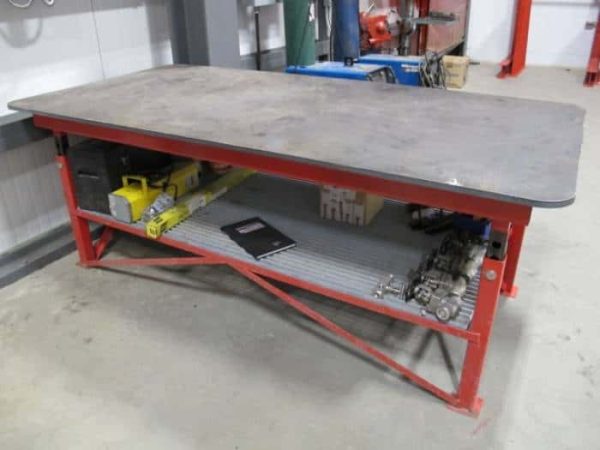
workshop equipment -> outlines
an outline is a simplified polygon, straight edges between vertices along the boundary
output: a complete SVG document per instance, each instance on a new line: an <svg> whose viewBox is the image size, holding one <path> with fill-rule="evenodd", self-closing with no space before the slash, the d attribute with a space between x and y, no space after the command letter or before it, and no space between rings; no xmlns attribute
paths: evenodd
<svg viewBox="0 0 600 450"><path fill-rule="evenodd" d="M360 14L361 40L361 49L365 52L397 53L403 56L411 54L423 54L427 51L446 52L456 47L464 40L465 17L458 17L466 14L467 0L453 0L452 2L436 0L417 1L413 0L391 0L387 2L373 3L368 9ZM427 35L428 28L440 28L435 35L433 46L429 46ZM456 33L455 26L462 27L462 33Z"/></svg>
<svg viewBox="0 0 600 450"><path fill-rule="evenodd" d="M483 403L477 395L501 294L515 296L517 268L525 232L534 207L559 208L574 202L585 111L572 105L440 90L404 89L372 83L356 83L350 90L347 83L319 77L292 77L286 74L199 66L169 66L147 70L100 82L11 102L9 108L32 112L34 125L52 130L57 138L57 161L80 263L83 267L222 264L242 275L320 325L351 346L462 412L477 414ZM112 229L145 238L145 231L139 225L123 223L109 216L78 209L69 169L67 134L132 144L193 159L211 160L255 169L276 176L298 180L292 190L311 190L305 199L285 196L290 187L270 184L266 190L240 188L229 193L234 201L215 201L161 238L161 243L192 255L161 258L101 258ZM317 191L307 183L333 185L382 196L393 201L425 205L489 219L492 229L477 283L456 318L445 323L421 313L420 303L377 299L371 294L376 280L412 264L432 246L427 237L400 224L404 209L378 216L377 225L361 229L337 226L314 217ZM308 291L385 316L459 338L466 343L459 384L446 390L326 317L278 283ZM298 243L297 248L257 263L224 236L218 227L253 214L283 226ZM98 244L92 240L89 223L103 224L108 230ZM139 93L132 85L143 86L153 94L144 98L144 108L137 108ZM377 227L390 218L388 230ZM422 119L428 119L425 133ZM475 131L465 134L465 126Z"/></svg>
<svg viewBox="0 0 600 450"><path fill-rule="evenodd" d="M349 58L353 60L360 56L360 35L359 12L359 0L333 0L333 16L332 20L333 26L332 36L333 42L333 60L338 61L344 61Z"/></svg>
<svg viewBox="0 0 600 450"><path fill-rule="evenodd" d="M399 84L414 86L420 86L421 84L420 68L423 63L423 56L397 56L386 54L379 54L371 53L358 58L358 62L362 64L370 64L388 66L393 70L396 79Z"/></svg>
<svg viewBox="0 0 600 450"><path fill-rule="evenodd" d="M214 200L220 197L239 184L255 172L251 170L236 168L227 173L198 192L188 194L179 200L175 206L166 210L147 222L145 229L147 236L153 239L159 238L162 234L176 226L186 219L198 209L204 207Z"/></svg>
<svg viewBox="0 0 600 450"><path fill-rule="evenodd" d="M141 218L142 221L147 223L155 217L169 209L175 206L175 199L172 193L162 191L157 197L144 211Z"/></svg>
<svg viewBox="0 0 600 450"><path fill-rule="evenodd" d="M330 61L317 63L309 66L291 66L286 69L286 73L331 78L335 78L359 80L388 83L392 84L397 81L391 68L385 65L365 64L348 64Z"/></svg>
<svg viewBox="0 0 600 450"><path fill-rule="evenodd" d="M198 165L195 161L175 168L169 173L156 180L144 175L126 175L122 177L123 187L113 192L108 196L111 215L118 220L129 223L138 221L142 216L144 210L150 206L162 192L169 192L175 199L199 186Z"/></svg>
<svg viewBox="0 0 600 450"><path fill-rule="evenodd" d="M379 299L384 299L387 294L391 294L400 299L405 300L406 284L401 282L397 282L394 275L390 274L385 281L380 281L373 292L374 296Z"/></svg>
<svg viewBox="0 0 600 450"><path fill-rule="evenodd" d="M423 57L423 62L420 67L420 75L422 86L431 88L442 89L446 89L446 73L443 62L443 55L427 51Z"/></svg>
<svg viewBox="0 0 600 450"><path fill-rule="evenodd" d="M288 66L300 66L313 64L316 59L315 26L315 9L313 0L283 0L284 12L284 17L286 44L286 60Z"/></svg>
<svg viewBox="0 0 600 450"><path fill-rule="evenodd" d="M78 203L82 209L110 214L108 194L122 186L122 176L132 171L142 172L155 169L168 164L171 160L171 155L159 153L137 148L98 140L88 139L72 147L69 154L71 172L76 188Z"/></svg>
<svg viewBox="0 0 600 450"><path fill-rule="evenodd" d="M394 6L385 8L370 7L367 11L361 12L359 20L361 31L360 45L362 50L366 52L379 51L384 51L388 53L394 48L399 48L399 37L401 33L401 29L402 19L395 4Z"/></svg>
<svg viewBox="0 0 600 450"><path fill-rule="evenodd" d="M78 144L72 148L69 155L71 171L76 188L78 204L80 208L110 214L108 194L122 186L121 178L130 168L126 152L126 147L112 143L95 140L87 140Z"/></svg>
<svg viewBox="0 0 600 450"><path fill-rule="evenodd" d="M413 300L424 306L426 311L434 314L439 321L446 322L456 317L462 306L463 298L471 281L479 272L487 250L487 242L477 235L464 231L456 231L446 235L439 248L433 250L427 258L412 276L409 286L405 291L406 301Z"/></svg>

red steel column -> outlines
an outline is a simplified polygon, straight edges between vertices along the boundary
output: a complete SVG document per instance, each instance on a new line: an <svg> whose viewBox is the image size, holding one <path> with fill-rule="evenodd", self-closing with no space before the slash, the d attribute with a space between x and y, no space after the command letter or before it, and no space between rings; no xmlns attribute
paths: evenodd
<svg viewBox="0 0 600 450"><path fill-rule="evenodd" d="M427 50L428 36L429 26L422 26L418 28L417 49L417 55L424 55ZM430 0L420 0L418 3L418 10L420 18L427 17L430 12Z"/></svg>
<svg viewBox="0 0 600 450"><path fill-rule="evenodd" d="M500 78L504 78L508 76L516 77L521 73L525 66L532 5L532 0L517 0L516 13L516 17L514 26L512 47L511 54L505 60L501 62L501 69L497 76Z"/></svg>
<svg viewBox="0 0 600 450"><path fill-rule="evenodd" d="M77 216L77 201L75 195L75 190L67 156L62 151L56 158L58 166L68 211L75 240L81 264L85 266L89 262L95 260L96 256L88 221ZM63 140L66 136L59 133L55 133L55 138L59 141Z"/></svg>
<svg viewBox="0 0 600 450"><path fill-rule="evenodd" d="M596 24L596 30L591 52L584 84L589 87L593 86L600 83L600 14L599 12L598 20Z"/></svg>

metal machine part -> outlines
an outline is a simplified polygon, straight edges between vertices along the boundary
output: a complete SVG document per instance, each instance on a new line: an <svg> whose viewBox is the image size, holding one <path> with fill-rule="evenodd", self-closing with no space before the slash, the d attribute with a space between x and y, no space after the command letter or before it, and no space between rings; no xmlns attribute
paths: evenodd
<svg viewBox="0 0 600 450"><path fill-rule="evenodd" d="M395 278L396 277L391 273L385 281L380 281L373 292L374 296L379 299L383 299L386 294L391 294L401 299L404 299L405 295L406 288L405 284L394 284Z"/></svg>
<svg viewBox="0 0 600 450"><path fill-rule="evenodd" d="M360 14L361 40L361 48L366 51L371 50L392 50L397 43L401 32L402 19L395 8L388 8L382 9L376 8L372 8L367 11Z"/></svg>
<svg viewBox="0 0 600 450"><path fill-rule="evenodd" d="M463 231L455 231L446 236L439 247L431 252L419 268L412 274L410 283L406 291L406 301L415 301L424 306L426 312L433 313L440 322L447 322L458 315L462 304L462 298L466 292L469 282L478 274L487 250L486 242L478 235Z"/></svg>
<svg viewBox="0 0 600 450"><path fill-rule="evenodd" d="M449 24L456 22L456 16L452 13L447 13L435 11L430 11L428 15L419 17L418 13L419 9L415 0L393 0L386 2L375 2L367 11L360 13L361 37L361 48L365 51L377 50L386 52L397 51L399 55L409 55L413 46L413 37L418 26Z"/></svg>
<svg viewBox="0 0 600 450"><path fill-rule="evenodd" d="M173 195L166 192L162 192L154 201L152 204L145 209L142 215L142 222L148 222L158 215L171 208L175 205L175 199Z"/></svg>

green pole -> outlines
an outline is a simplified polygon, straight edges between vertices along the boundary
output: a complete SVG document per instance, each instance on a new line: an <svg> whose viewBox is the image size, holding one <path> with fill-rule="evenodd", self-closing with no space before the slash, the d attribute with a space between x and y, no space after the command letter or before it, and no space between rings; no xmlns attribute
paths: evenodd
<svg viewBox="0 0 600 450"><path fill-rule="evenodd" d="M285 25L286 47L287 65L310 65L314 63L316 59L315 30L315 10L312 0L284 0L284 15Z"/></svg>

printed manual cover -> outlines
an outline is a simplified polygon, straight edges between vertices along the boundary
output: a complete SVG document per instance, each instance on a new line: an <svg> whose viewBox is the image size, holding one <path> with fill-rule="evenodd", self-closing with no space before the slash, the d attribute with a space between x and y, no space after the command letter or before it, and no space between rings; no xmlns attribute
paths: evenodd
<svg viewBox="0 0 600 450"><path fill-rule="evenodd" d="M247 220L224 226L220 229L226 234L236 243L257 260L294 247L296 246L296 242L285 235L258 217L247 219Z"/></svg>

